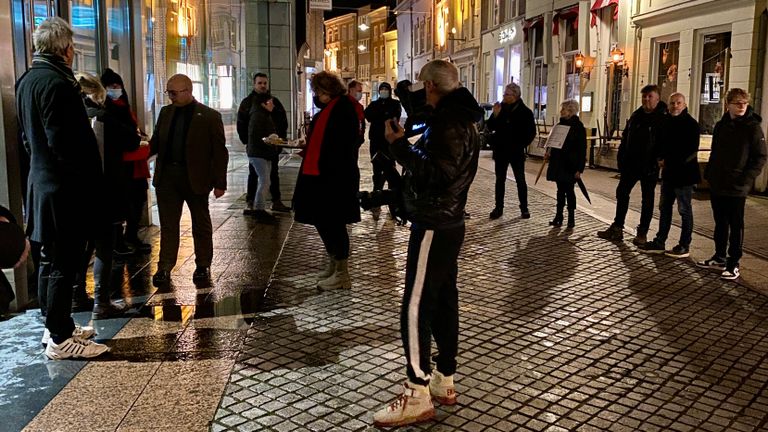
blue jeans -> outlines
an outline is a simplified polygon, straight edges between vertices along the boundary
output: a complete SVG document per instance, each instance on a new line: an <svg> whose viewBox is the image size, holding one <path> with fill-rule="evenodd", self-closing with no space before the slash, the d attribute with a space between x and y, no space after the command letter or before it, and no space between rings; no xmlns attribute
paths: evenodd
<svg viewBox="0 0 768 432"><path fill-rule="evenodd" d="M271 160L255 157L249 157L249 162L256 172L259 180L254 200L254 210L265 210L266 208L267 194L271 185L270 176L272 163Z"/></svg>
<svg viewBox="0 0 768 432"><path fill-rule="evenodd" d="M679 245L689 247L691 242L693 226L693 216L691 204L693 190L693 186L689 186L675 187L662 181L660 200L660 213L659 228L655 239L659 244L664 244L668 236L672 221L672 209L673 205L677 200L677 208L682 220L681 233Z"/></svg>

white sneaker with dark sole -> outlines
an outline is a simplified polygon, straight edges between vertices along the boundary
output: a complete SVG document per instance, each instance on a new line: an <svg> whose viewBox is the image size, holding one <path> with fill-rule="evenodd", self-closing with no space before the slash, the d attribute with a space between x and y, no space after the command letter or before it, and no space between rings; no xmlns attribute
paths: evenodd
<svg viewBox="0 0 768 432"><path fill-rule="evenodd" d="M734 280L739 278L740 276L740 272L738 267L734 267L733 269L725 269L721 274L720 278L726 280Z"/></svg>
<svg viewBox="0 0 768 432"><path fill-rule="evenodd" d="M51 360L58 360L70 358L91 358L96 357L109 351L110 349L108 346L74 336L58 344L51 339L48 343L44 354Z"/></svg>

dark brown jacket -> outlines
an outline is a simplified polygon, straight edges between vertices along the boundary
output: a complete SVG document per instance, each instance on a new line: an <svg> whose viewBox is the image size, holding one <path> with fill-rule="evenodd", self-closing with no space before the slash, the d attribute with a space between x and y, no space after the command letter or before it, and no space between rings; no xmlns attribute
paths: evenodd
<svg viewBox="0 0 768 432"><path fill-rule="evenodd" d="M214 188L227 190L227 175L228 153L221 114L214 110L196 101L187 136L185 159L192 191L197 194L207 194ZM169 141L170 129L176 107L168 105L161 109L155 129L150 142L151 149L150 154L157 154L153 182L155 188L159 185L162 177L164 159Z"/></svg>

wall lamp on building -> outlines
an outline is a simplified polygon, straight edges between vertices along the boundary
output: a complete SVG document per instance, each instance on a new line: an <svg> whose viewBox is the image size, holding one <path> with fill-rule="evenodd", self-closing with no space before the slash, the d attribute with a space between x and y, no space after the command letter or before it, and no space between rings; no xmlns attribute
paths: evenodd
<svg viewBox="0 0 768 432"><path fill-rule="evenodd" d="M586 62L586 57L580 52L574 56L574 65L576 69L584 79L588 80L590 79L591 71L594 66L593 64L587 65Z"/></svg>
<svg viewBox="0 0 768 432"><path fill-rule="evenodd" d="M360 52L362 53L365 52L367 48L364 44L361 44L357 47L359 51Z"/></svg>
<svg viewBox="0 0 768 432"><path fill-rule="evenodd" d="M457 32L456 28L454 27L451 28L451 33L448 37L447 39L453 41L457 41L466 42L466 38L456 38L455 36Z"/></svg>
<svg viewBox="0 0 768 432"><path fill-rule="evenodd" d="M326 49L325 48L324 53L326 57L330 57L332 55L332 51L330 49Z"/></svg>
<svg viewBox="0 0 768 432"><path fill-rule="evenodd" d="M618 47L614 47L610 52L611 61L616 64L624 61L624 54L622 50L621 51Z"/></svg>
<svg viewBox="0 0 768 432"><path fill-rule="evenodd" d="M361 31L365 31L369 29L369 26L365 23L361 23L358 27Z"/></svg>

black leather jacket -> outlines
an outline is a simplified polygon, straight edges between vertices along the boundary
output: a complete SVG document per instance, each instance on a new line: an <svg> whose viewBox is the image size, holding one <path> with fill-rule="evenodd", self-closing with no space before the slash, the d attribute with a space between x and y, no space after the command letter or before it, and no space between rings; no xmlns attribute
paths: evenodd
<svg viewBox="0 0 768 432"><path fill-rule="evenodd" d="M455 90L441 98L428 122L428 127L417 142L413 145L404 137L390 144L390 150L397 161L404 167L403 184L403 197L406 216L414 225L427 229L443 229L461 226L464 222L464 210L469 189L477 171L480 146L479 133L475 124L482 118L483 111L469 91L463 87Z"/></svg>

